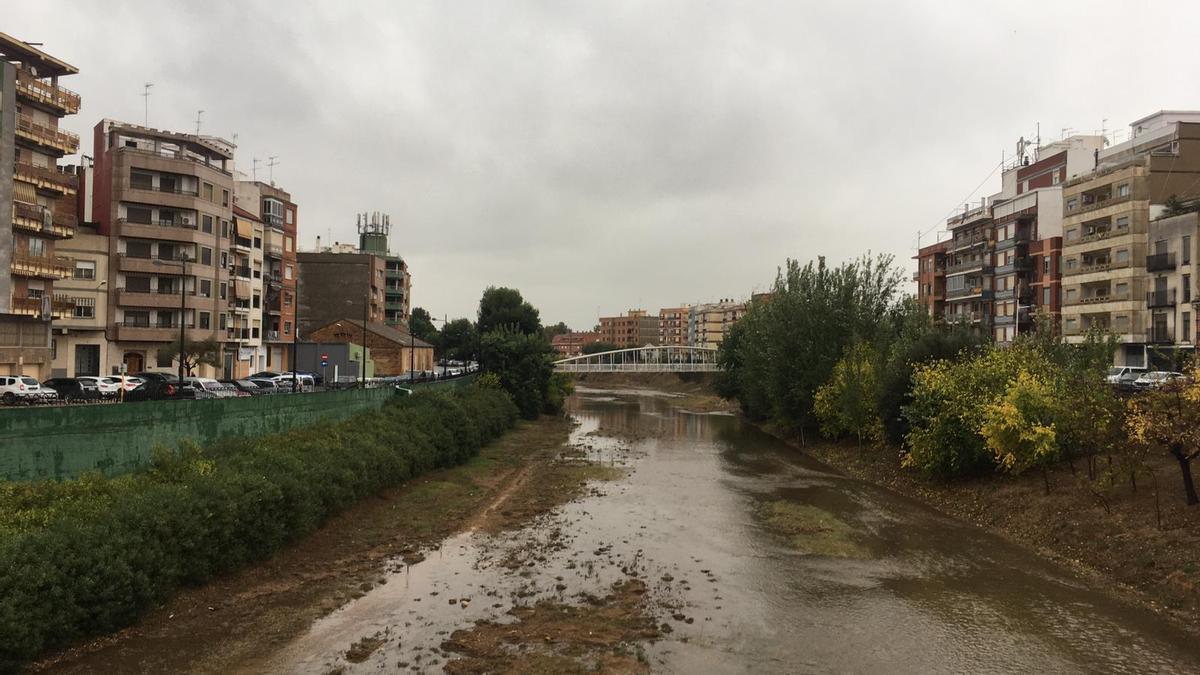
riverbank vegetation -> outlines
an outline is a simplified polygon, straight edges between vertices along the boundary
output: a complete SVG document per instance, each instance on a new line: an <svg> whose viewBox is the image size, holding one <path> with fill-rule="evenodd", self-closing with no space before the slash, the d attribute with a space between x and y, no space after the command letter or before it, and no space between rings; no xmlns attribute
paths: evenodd
<svg viewBox="0 0 1200 675"><path fill-rule="evenodd" d="M0 484L0 608L0 671L7 671L44 650L87 636L120 629L182 586L200 584L263 557L317 528L322 522L365 497L430 470L462 463L513 425L519 413L510 396L496 387L472 386L447 394L420 394L390 402L381 409L335 424L324 424L267 437L231 439L206 448L189 447L178 453L162 452L145 471L109 479L93 474L74 481Z"/></svg>

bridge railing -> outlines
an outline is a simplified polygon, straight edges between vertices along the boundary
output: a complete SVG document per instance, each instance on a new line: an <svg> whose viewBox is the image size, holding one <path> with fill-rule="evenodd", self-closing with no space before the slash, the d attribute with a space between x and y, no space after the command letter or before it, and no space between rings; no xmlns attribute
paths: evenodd
<svg viewBox="0 0 1200 675"><path fill-rule="evenodd" d="M645 347L629 348L576 356L559 360L554 363L555 368L562 372L714 372L719 370L716 361L717 350L711 347L659 346L650 345Z"/></svg>

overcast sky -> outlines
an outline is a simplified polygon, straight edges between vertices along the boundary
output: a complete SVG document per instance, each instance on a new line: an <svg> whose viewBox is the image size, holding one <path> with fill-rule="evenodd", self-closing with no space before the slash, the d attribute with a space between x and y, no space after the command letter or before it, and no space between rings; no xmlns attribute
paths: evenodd
<svg viewBox="0 0 1200 675"><path fill-rule="evenodd" d="M2 29L76 65L82 72L62 82L83 95L83 110L63 125L84 135L84 151L90 153L93 125L104 116L141 123L143 82L153 82L148 121L156 128L190 131L203 108L203 132L238 139L238 170L250 174L252 157L279 156L273 179L299 203L301 246L323 240L354 241L355 213L374 209L392 214L392 250L406 257L414 274L414 303L437 315L472 316L481 290L489 284L516 287L541 310L543 320L588 329L600 314L738 297L767 288L785 258L846 260L868 250L895 254L908 268L918 232L939 224L1040 121L1043 141L1059 138L1063 130L1125 129L1130 120L1160 109L1200 108L1200 51L1194 47L1200 3L920 2L499 2L41 2L6 6ZM998 175L974 197L999 190Z"/></svg>

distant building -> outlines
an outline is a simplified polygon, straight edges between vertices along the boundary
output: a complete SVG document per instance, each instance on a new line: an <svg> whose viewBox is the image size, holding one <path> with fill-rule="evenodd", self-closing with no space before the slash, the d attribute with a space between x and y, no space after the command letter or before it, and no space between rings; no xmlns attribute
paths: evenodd
<svg viewBox="0 0 1200 675"><path fill-rule="evenodd" d="M623 348L636 347L658 344L661 338L660 331L660 318L656 316L649 316L645 310L637 309L631 309L626 314L613 317L599 317L601 340Z"/></svg>
<svg viewBox="0 0 1200 675"><path fill-rule="evenodd" d="M385 272L384 287L384 322L393 326L407 324L411 314L411 278L406 262L399 256L391 255L388 242L390 231L390 216L376 212L372 214L360 214L358 225L360 235L359 252L375 254L383 259Z"/></svg>
<svg viewBox="0 0 1200 675"><path fill-rule="evenodd" d="M79 150L79 136L59 127L59 118L79 112L80 96L59 84L60 77L78 73L78 69L16 38L0 32L0 374L24 374L42 379L50 376L52 358L51 319L72 316L74 309L67 297L56 293L56 282L73 277L75 263L58 252L55 247L74 236L77 224L76 206L77 176L58 167L58 160Z"/></svg>
<svg viewBox="0 0 1200 675"><path fill-rule="evenodd" d="M921 247L915 257L917 261L917 271L914 275L914 279L917 283L917 299L922 308L936 321L942 321L945 313L945 281L946 261L949 242L944 241Z"/></svg>
<svg viewBox="0 0 1200 675"><path fill-rule="evenodd" d="M590 344L602 341L599 332L569 332L563 334L555 335L552 339L552 345L561 357L565 358L582 355L583 348Z"/></svg>
<svg viewBox="0 0 1200 675"><path fill-rule="evenodd" d="M297 253L301 281L299 287L299 319L302 339L309 340L311 331L344 317L354 317L360 321L365 317L369 323L385 323L384 294L386 263L384 258L368 253L302 252Z"/></svg>
<svg viewBox="0 0 1200 675"><path fill-rule="evenodd" d="M236 185L235 206L262 224L264 235L262 243L262 330L261 337L264 356L260 370L282 371L290 369L296 326L296 300L299 271L297 256L298 209L290 194L274 185L258 181L238 181Z"/></svg>
<svg viewBox="0 0 1200 675"><path fill-rule="evenodd" d="M746 313L746 303L727 299L717 302L692 306L689 311L687 344L691 346L714 348L720 346L728 330Z"/></svg>
<svg viewBox="0 0 1200 675"><path fill-rule="evenodd" d="M365 339L369 360L373 364L375 377L402 375L410 370L421 371L432 371L434 367L433 345L411 336L407 331L398 330L381 322L368 322ZM342 318L317 327L303 335L306 341L320 344L331 343L362 343L364 339L362 320Z"/></svg>
<svg viewBox="0 0 1200 675"><path fill-rule="evenodd" d="M688 328L691 305L684 305L676 307L659 309L661 345L682 346L688 344Z"/></svg>

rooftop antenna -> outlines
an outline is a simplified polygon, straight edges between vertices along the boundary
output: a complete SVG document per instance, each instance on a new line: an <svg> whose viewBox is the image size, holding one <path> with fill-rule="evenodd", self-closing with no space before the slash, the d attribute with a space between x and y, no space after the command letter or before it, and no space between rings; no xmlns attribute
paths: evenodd
<svg viewBox="0 0 1200 675"><path fill-rule="evenodd" d="M1107 118L1102 118L1102 127L1101 131L1102 139L1102 144L1106 146L1110 144L1107 135Z"/></svg>
<svg viewBox="0 0 1200 675"><path fill-rule="evenodd" d="M257 158L252 158L252 179L257 182L257 167L261 160Z"/></svg>
<svg viewBox="0 0 1200 675"><path fill-rule="evenodd" d="M144 85L144 93L141 95L144 99L144 126L148 127L148 100L150 95L150 91L154 84L147 81Z"/></svg>
<svg viewBox="0 0 1200 675"><path fill-rule="evenodd" d="M273 177L273 167L279 163L277 160L279 156L269 156L267 164L269 171L269 181L272 186L274 186Z"/></svg>
<svg viewBox="0 0 1200 675"><path fill-rule="evenodd" d="M205 111L201 109L197 111L196 126L196 136L200 136L201 126L202 120L202 116Z"/></svg>
<svg viewBox="0 0 1200 675"><path fill-rule="evenodd" d="M1040 160L1040 150L1041 146L1040 133L1040 121L1036 123L1036 134L1035 157L1035 162Z"/></svg>

